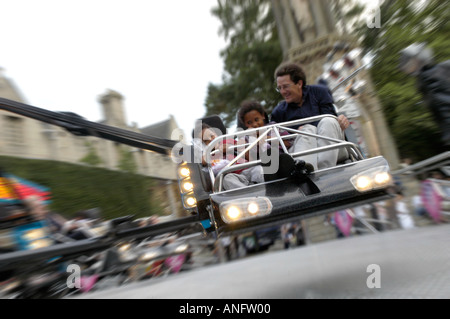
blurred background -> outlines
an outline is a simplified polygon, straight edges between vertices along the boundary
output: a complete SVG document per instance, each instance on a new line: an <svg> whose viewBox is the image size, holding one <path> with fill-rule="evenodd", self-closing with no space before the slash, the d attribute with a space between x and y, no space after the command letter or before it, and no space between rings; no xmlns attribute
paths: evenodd
<svg viewBox="0 0 450 319"><path fill-rule="evenodd" d="M215 38L221 39L216 51L223 63L222 74L215 79L206 78L204 104L183 108L178 112L171 108L167 119L140 126L136 123L128 124L127 111L141 105L125 105L126 93L108 89L97 97L98 107L103 115L102 123L168 139L188 141L195 120L188 113L198 114L195 118L218 113L230 130L235 126L236 113L241 102L247 99L257 99L269 113L282 97L274 89L273 72L280 63L287 60L300 62L305 68L308 84L325 83L332 89L338 110L349 117L355 141L367 157L383 155L394 170L402 168L405 163L413 164L444 152L446 148L441 141L441 129L434 119L418 89L417 78L399 71L400 51L414 42L423 42L432 50L434 64L447 60L450 54L448 34L450 5L444 1L382 1L376 2L345 0L312 2L299 0L281 1L262 0L241 2L220 0L199 12L213 19L201 28L215 28ZM119 172L151 180L141 196L151 198L151 202L139 207L139 214L183 215L176 188L175 165L169 157L87 138L73 136L56 127L2 111L1 126L3 139L0 144L1 166L4 170L53 189L52 207L69 216L82 208L103 206L107 216L113 216L132 209L125 205L95 198L94 193L86 188L86 183L98 187L99 183L87 179L96 168ZM22 91L20 79L9 79L4 71L0 77L0 96L45 108L46 104L24 98L28 92ZM116 191L129 192L126 196L111 196L109 191L101 191L109 198L130 198L137 195L132 181L128 187L122 180ZM54 181L60 174L52 174L61 167L68 164L75 165L63 174L71 177ZM39 161L40 166L26 164L20 165L16 158ZM201 51L213 42L203 41L195 51ZM70 111L89 117L82 108L71 108ZM356 75L336 88L340 82L352 73ZM27 58L21 53L16 56L26 64ZM55 10L67 13L67 8L56 6ZM126 82L142 85L137 78ZM45 83L45 73L40 73L41 82ZM191 75L194 71L186 69L185 74ZM174 28L182 28L181 24L175 23ZM191 38L195 39L199 34L192 33ZM148 106L149 111L156 110L154 106ZM47 65L46 68L54 68L58 65ZM186 94L185 101L189 101L190 95ZM165 58L154 56L163 62ZM36 74L30 70L30 78ZM9 12L19 14L11 8ZM163 6L159 12L166 12ZM181 66L172 64L178 70ZM164 93L166 100L170 93ZM220 83L214 83L220 77Z"/></svg>
<svg viewBox="0 0 450 319"><path fill-rule="evenodd" d="M172 8L158 8L158 1L140 8L164 13L165 23L151 27L164 37L150 43L145 59L165 67L155 73L147 72L147 77L156 78L157 82L148 82L142 77L134 77L123 71L120 59L114 60L119 66L115 75L146 94L146 100L135 99L132 92L117 82L99 83L88 86L89 90L111 86L91 101L81 101L92 109L97 106L104 116L98 122L161 138L189 142L195 119L217 113L231 131L236 126L236 113L242 101L252 99L260 101L269 113L282 98L275 89L274 70L283 61L297 61L305 67L308 84L322 83L332 90L337 109L350 119L354 140L367 158L382 155L387 159L393 171L398 171L446 152L449 148L442 141L443 130L432 113L419 89L418 78L400 71L401 51L414 43L424 43L432 52L432 63L437 64L450 59L450 2L438 0L387 0L383 1L331 0L244 0L201 1L202 7L186 7L186 1L166 1ZM45 199L50 208L68 219L75 218L80 211L96 208L105 219L131 214L137 217L180 217L185 215L178 191L175 163L170 157L90 137L74 136L59 128L0 110L0 167L3 174L11 174L33 184L36 189L46 188ZM352 220L359 221L358 216L370 216L377 207L390 219L388 229L403 228L401 219L396 216L397 203L407 200L408 214L413 215L416 225L427 225L436 221L414 212L420 206L411 201L421 193L420 181L432 176L426 169L423 176L413 174L396 180L403 191L393 203L355 208L350 215ZM344 236L334 222L339 215L310 219L301 226L305 231L300 245ZM23 77L8 76L6 71L0 73L0 97L55 110L55 102L50 106L43 100L25 98L29 84L22 86ZM181 43L196 55L217 55L220 61L188 59L182 52L174 56L175 49L160 48L167 42ZM78 59L80 55L75 52L57 63L44 65L46 69L60 68ZM91 114L75 105L64 110L65 100L57 101L60 111L71 111L90 118ZM24 65L29 58L8 42L4 42L6 50L13 52ZM14 25L10 21L8 39L26 43L30 38L14 35ZM438 165L433 168L438 180L448 179L448 171ZM39 43L30 42L30 55L36 47L52 50L50 41ZM79 20L83 21L83 13L91 20L88 7L77 7ZM172 10L189 20L166 20ZM110 28L109 41L127 32ZM87 60L95 45L87 43L82 54ZM201 20L187 37L180 31ZM51 14L67 13L67 8L56 6ZM162 109L166 112L160 121L151 114ZM8 2L0 4L2 15L8 15ZM0 52L0 66L9 71L8 64ZM46 83L46 71L40 70L39 82ZM10 14L19 20L20 12L10 7ZM72 75L68 72L57 81L63 82ZM360 225L351 234L371 227ZM98 15L95 19L100 26L105 17ZM132 17L134 12L143 12L135 8L125 14ZM113 4L127 7L129 3L117 1ZM60 25L54 24L48 30L56 32ZM191 103L195 91L202 96ZM133 60L133 54L124 56L125 61ZM214 67L214 75L203 72ZM170 51L170 55L159 55L160 51ZM82 72L89 78L89 68ZM203 18L192 18L200 12ZM239 244L233 253L238 256ZM204 35L203 30L215 31ZM100 66L103 58L96 58ZM38 73L30 71L30 78ZM116 21L120 21L120 15L115 15ZM201 82L193 76L200 75Z"/></svg>

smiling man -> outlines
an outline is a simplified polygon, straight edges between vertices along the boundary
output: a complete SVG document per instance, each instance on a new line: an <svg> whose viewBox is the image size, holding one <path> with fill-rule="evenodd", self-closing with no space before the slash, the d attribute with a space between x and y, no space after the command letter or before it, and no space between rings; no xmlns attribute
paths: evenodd
<svg viewBox="0 0 450 319"><path fill-rule="evenodd" d="M301 119L319 115L328 114L337 116L330 91L325 86L317 85L307 85L306 76L302 67L295 63L287 62L279 66L276 70L274 75L277 86L276 89L282 96L285 99L277 105L272 112L270 120L278 123ZM337 119L329 118L325 118L317 122L303 125L297 128L301 131L341 140L345 140L344 130L349 127L349 120L343 115L339 115ZM307 155L301 158L306 162L311 163L315 169L322 169L336 165L339 160L345 159L348 155L345 149L341 148L339 149ZM294 153L332 144L333 142L318 138L303 135L299 135L289 151Z"/></svg>

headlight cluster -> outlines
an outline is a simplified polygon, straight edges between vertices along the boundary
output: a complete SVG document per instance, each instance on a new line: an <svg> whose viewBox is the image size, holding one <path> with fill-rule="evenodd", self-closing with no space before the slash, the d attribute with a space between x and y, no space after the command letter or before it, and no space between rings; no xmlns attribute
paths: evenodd
<svg viewBox="0 0 450 319"><path fill-rule="evenodd" d="M184 253L189 247L189 246L190 245L183 243L179 245L174 249L175 253L180 254L180 253Z"/></svg>
<svg viewBox="0 0 450 319"><path fill-rule="evenodd" d="M360 192L364 192L376 189L383 188L387 187L393 183L391 175L388 170L388 167L380 166L382 167L376 167L365 171L353 176L350 180L356 190Z"/></svg>
<svg viewBox="0 0 450 319"><path fill-rule="evenodd" d="M36 229L31 229L24 232L23 233L21 237L21 241L26 245L26 249L30 249L30 250L42 248L51 246L54 243L47 236L47 230L44 228L34 228Z"/></svg>
<svg viewBox="0 0 450 319"><path fill-rule="evenodd" d="M50 246L53 244L51 240L47 238L47 235L43 228L37 228L35 229L30 230L26 231L23 235L23 238L27 244L27 249L36 249Z"/></svg>
<svg viewBox="0 0 450 319"><path fill-rule="evenodd" d="M189 245L185 243L182 243L178 244L172 244L164 246L159 247L155 247L149 250L144 252L139 256L138 260L141 262L147 262L152 261L156 259L163 258L165 258L174 254L180 254L184 253L188 250L189 246Z"/></svg>
<svg viewBox="0 0 450 319"><path fill-rule="evenodd" d="M44 237L46 237L46 235L43 228L38 228L36 229L29 230L25 232L24 231L23 237L28 241L32 241L40 239Z"/></svg>
<svg viewBox="0 0 450 319"><path fill-rule="evenodd" d="M156 250L151 250L153 251L148 251L143 254L140 256L139 256L138 260L142 262L147 262L157 258L161 254Z"/></svg>
<svg viewBox="0 0 450 319"><path fill-rule="evenodd" d="M32 250L42 248L51 246L53 243L50 239L44 238L42 239L40 239L32 241L28 244L28 249Z"/></svg>
<svg viewBox="0 0 450 319"><path fill-rule="evenodd" d="M182 163L178 168L178 172L177 172L180 191L182 196L182 202L185 209L190 210L195 208L197 204L196 198L195 198L193 190L194 190L194 185L191 179L191 173L189 168L186 163Z"/></svg>
<svg viewBox="0 0 450 319"><path fill-rule="evenodd" d="M254 197L252 198L244 198L233 200L228 201L221 203L219 209L223 220L227 223L232 223L238 221L249 219L266 215L270 214L272 210L272 203L268 198L264 197Z"/></svg>

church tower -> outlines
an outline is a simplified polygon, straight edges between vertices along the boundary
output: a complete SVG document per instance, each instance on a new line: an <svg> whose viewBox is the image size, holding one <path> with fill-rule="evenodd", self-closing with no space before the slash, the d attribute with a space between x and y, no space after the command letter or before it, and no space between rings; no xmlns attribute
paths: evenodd
<svg viewBox="0 0 450 319"><path fill-rule="evenodd" d="M105 94L101 95L98 100L102 106L105 124L108 125L123 128L127 128L126 120L123 103L123 96L119 93L113 90L108 90Z"/></svg>

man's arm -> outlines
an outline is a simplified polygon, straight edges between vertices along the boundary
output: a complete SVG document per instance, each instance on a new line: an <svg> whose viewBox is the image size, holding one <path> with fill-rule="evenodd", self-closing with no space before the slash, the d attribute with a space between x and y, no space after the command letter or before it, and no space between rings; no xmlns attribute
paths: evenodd
<svg viewBox="0 0 450 319"><path fill-rule="evenodd" d="M319 94L320 98L319 102L319 106L321 114L328 114L335 115L338 119L339 124L341 128L343 131L348 128L350 124L346 116L342 114L337 116L333 99L333 98L329 91L325 88L320 88Z"/></svg>

